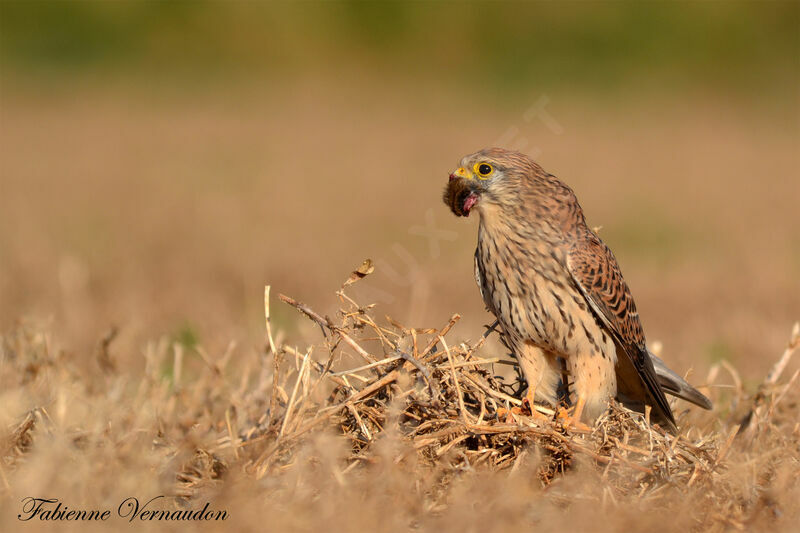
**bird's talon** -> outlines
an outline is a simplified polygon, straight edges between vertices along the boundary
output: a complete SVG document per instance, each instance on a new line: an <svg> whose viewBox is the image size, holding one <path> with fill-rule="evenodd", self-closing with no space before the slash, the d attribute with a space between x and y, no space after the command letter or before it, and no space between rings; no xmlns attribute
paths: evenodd
<svg viewBox="0 0 800 533"><path fill-rule="evenodd" d="M522 409L519 407L515 406L509 409L501 407L497 409L497 415L498 419L504 420L505 423L510 424L515 422L515 415L519 415L523 414Z"/></svg>
<svg viewBox="0 0 800 533"><path fill-rule="evenodd" d="M591 432L592 428L580 420L580 418L583 410L578 408L582 406L580 404L569 408L560 407L557 412L556 419L561 422L562 426L568 429L572 429L584 432Z"/></svg>

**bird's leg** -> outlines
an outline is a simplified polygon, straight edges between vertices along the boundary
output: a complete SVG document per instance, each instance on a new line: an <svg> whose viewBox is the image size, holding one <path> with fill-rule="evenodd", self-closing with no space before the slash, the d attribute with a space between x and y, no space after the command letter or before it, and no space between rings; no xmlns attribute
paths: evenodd
<svg viewBox="0 0 800 533"><path fill-rule="evenodd" d="M518 415L523 414L523 409L527 400L531 413L535 412L533 401L534 397L535 389L529 386L521 406L514 406L509 409L499 408L497 412L498 418L505 418L505 423L513 423L514 419L513 415Z"/></svg>
<svg viewBox="0 0 800 533"><path fill-rule="evenodd" d="M536 390L535 387L529 387L525 397L525 401L527 401L528 406L530 410L530 416L535 419L542 420L551 420L551 418L545 414L536 409L535 398L535 394Z"/></svg>
<svg viewBox="0 0 800 533"><path fill-rule="evenodd" d="M532 415L536 413L535 406L535 389L533 386L529 386L526 392L525 397L523 401L523 407L526 400L529 409Z"/></svg>
<svg viewBox="0 0 800 533"><path fill-rule="evenodd" d="M539 420L551 420L551 418L537 410L535 407L535 396L536 388L533 386L529 386L523 399L523 402L521 406L515 406L509 409L499 408L497 413L499 418L505 418L505 423L513 423L514 421L513 415L527 415L526 408L530 411L531 418Z"/></svg>
<svg viewBox="0 0 800 533"><path fill-rule="evenodd" d="M527 391L523 400L523 408L527 402L531 418L542 420L551 420L551 417L536 409L537 392L541 401L554 405L558 378L557 372L554 365L556 359L530 341L514 345L514 352L520 364L521 373L528 385ZM513 408L512 413L521 413L523 409Z"/></svg>
<svg viewBox="0 0 800 533"><path fill-rule="evenodd" d="M581 421L581 418L586 402L585 398L579 394L577 397L576 404L570 408L560 408L557 415L558 419L563 420L563 425L568 428L571 427L580 431L591 431L590 427Z"/></svg>

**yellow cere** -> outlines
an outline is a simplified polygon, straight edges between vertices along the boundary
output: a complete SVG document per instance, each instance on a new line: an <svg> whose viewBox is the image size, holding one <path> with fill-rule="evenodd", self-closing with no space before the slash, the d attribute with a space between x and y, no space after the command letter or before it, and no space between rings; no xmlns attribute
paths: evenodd
<svg viewBox="0 0 800 533"><path fill-rule="evenodd" d="M465 168L463 167L459 167L454 173L454 175L465 179L472 179L473 177L472 173Z"/></svg>

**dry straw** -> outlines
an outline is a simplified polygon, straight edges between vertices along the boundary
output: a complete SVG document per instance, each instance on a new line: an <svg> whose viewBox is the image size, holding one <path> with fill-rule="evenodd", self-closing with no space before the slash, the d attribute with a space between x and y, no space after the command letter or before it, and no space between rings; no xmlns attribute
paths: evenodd
<svg viewBox="0 0 800 533"><path fill-rule="evenodd" d="M749 406L744 414L729 410L727 424L715 419L701 428L678 420L682 430L676 437L649 423L648 418L615 405L587 432L564 428L551 410L535 406L551 420L526 416L509 385L494 375L492 366L502 360L480 356L481 348L494 328L487 329L474 344L449 345L445 337L460 317L454 314L441 329L409 329L387 318L387 324L379 325L368 306L360 306L343 291L336 292L342 305L338 323L319 314L309 306L284 295L278 297L321 328L327 353L323 362L309 365L309 355L282 346L279 350L302 363L288 402L272 403L280 412L269 413L273 422L252 435L277 434L271 445L250 464L257 477L270 476L291 463L292 453L311 431L331 428L349 439L351 452L345 472L369 463L374 443L390 430L411 445L423 465L442 467L443 462L452 470L481 468L514 472L533 450L540 458L538 474L543 486L568 473L579 456L600 468L612 495L635 495L642 500L658 500L668 489L713 486L709 494L720 500L714 520L738 527L747 523L747 510L734 498L725 503L736 490L720 483L720 475L727 467L726 458L737 441L769 440L774 446L772 427L780 416L796 416L796 398L786 401L800 370L781 385L779 380L800 342L800 325L795 325L787 348L754 397L747 400L738 396L728 401ZM359 356L366 364L332 372L333 363L345 349ZM299 382L306 378L316 385L302 390L308 396L326 384L323 400L297 395ZM345 286L363 277L357 270Z"/></svg>
<svg viewBox="0 0 800 533"><path fill-rule="evenodd" d="M745 528L768 509L776 521L784 511L764 495L774 491L796 490L800 435L797 417L797 370L786 380L783 375L800 343L800 326L796 325L787 348L752 398L745 395L741 385L726 397L715 389L716 411L701 422L677 409L680 432L676 437L648 423L647 418L615 405L588 432L564 427L550 409L536 407L544 416L531 417L519 398L520 386L496 375L497 364L512 364L508 358L486 353L485 343L494 330L491 326L472 343L456 343L447 335L460 318L456 313L438 328L410 329L390 319L377 320L372 306L360 306L344 290L372 271L366 261L336 293L341 307L335 319L316 312L311 306L280 294L279 301L295 309L321 330L320 340L303 349L275 339L270 314L270 287L265 288L266 338L259 362L232 375L228 365L236 348L232 343L218 361L199 350L205 371L189 385L186 353L162 344L147 347L148 370L172 358L175 376L167 387L148 371L137 394L157 406L159 415L151 429L142 430L144 421L129 413L131 431L152 431L155 450L166 450L169 457L185 457L176 473L173 495L189 502L221 487L228 472L234 471L259 484L306 468L299 458L318 436L331 435L346 442L345 451L332 469L336 483L344 487L352 476L386 460L387 449L391 464L409 466L416 475L436 471L439 487L426 492L425 512L441 513L448 508L448 487L466 472L486 472L510 478L534 467L532 481L545 488L547 497L565 506L579 496L556 483L589 468L603 481L600 491L581 496L615 508L633 504L656 508L676 503L676 494L691 494L698 499L692 519L697 529ZM13 474L32 452L33 443L61 431L75 441L93 438L91 433L70 428L41 406L7 429L0 467L0 481L8 494L14 491ZM23 334L2 339L7 364L28 368L18 355L25 352ZM97 356L103 373L112 377L120 374L109 351L113 333L101 340ZM733 467L732 456L752 473L753 482L743 489L738 477L725 474ZM192 428L205 427L212 439L192 440ZM170 439L170 426L188 428ZM709 376L709 387L721 369L714 367ZM787 468L796 472L788 477L777 474ZM200 413L196 417L182 416L182 410ZM401 444L394 448L383 445L391 440Z"/></svg>

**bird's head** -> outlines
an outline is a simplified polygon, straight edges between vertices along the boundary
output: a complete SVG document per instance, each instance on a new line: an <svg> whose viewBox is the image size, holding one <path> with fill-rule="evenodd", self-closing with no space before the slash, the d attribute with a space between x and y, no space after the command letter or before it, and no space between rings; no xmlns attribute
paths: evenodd
<svg viewBox="0 0 800 533"><path fill-rule="evenodd" d="M465 156L460 162L460 166L449 175L449 181L443 196L444 203L449 206L456 216L467 216L475 208L484 209L494 206L502 207L519 200L520 185L541 173L541 169L534 161L524 154L499 148L490 148Z"/></svg>

